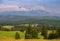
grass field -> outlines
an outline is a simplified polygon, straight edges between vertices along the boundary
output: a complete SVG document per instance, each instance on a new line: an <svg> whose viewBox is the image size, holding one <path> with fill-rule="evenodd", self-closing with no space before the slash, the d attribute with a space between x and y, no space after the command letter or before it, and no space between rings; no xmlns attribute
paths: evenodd
<svg viewBox="0 0 60 41"><path fill-rule="evenodd" d="M18 32L20 34L20 38L24 39L25 37L25 32L16 31L0 31L0 37L6 37L11 38L15 38L15 33Z"/></svg>
<svg viewBox="0 0 60 41"><path fill-rule="evenodd" d="M23 39L25 39L25 31L23 32L17 31L0 31L0 37L4 37L13 38L14 40L15 36L15 33L18 32L20 34L20 38ZM41 31L39 34L38 32L38 36L41 40L42 39L45 37L41 35Z"/></svg>
<svg viewBox="0 0 60 41"><path fill-rule="evenodd" d="M25 37L25 31L23 32L17 31L0 31L0 41L60 41L60 39L52 39L54 40L42 39L45 37L41 36L41 31L38 36L41 38L39 39L24 39ZM13 39L15 38L15 33L17 32L21 35L20 36L21 39L17 40ZM47 31L50 33L47 34L51 33L51 31Z"/></svg>
<svg viewBox="0 0 60 41"><path fill-rule="evenodd" d="M17 31L0 31L0 37L4 37L2 36L6 37L15 39L13 38L15 38L15 33L17 32L21 35L20 36L21 39L25 39L25 35L26 31L23 32ZM41 31L39 34L38 32L38 36L41 40L42 39L45 37L41 35ZM49 34L50 33L53 31L48 31L48 36ZM56 32L56 31L55 30L55 32Z"/></svg>

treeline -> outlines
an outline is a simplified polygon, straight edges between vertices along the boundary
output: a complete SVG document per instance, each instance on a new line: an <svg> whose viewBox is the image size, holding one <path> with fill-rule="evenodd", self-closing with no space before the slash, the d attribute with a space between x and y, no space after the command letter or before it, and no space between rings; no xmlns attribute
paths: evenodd
<svg viewBox="0 0 60 41"><path fill-rule="evenodd" d="M0 25L0 30L2 31L19 31L23 32L26 31L25 35L25 39L41 39L38 37L38 33L41 32L41 35L44 36L44 39L56 39L60 38L60 27L52 26L47 25L43 24L45 25L40 25L32 27L31 28L31 24L28 24L30 25L26 27L24 26L16 26L18 25L14 26L15 27L10 29L6 28L2 28ZM15 37L15 39L20 39L19 33L17 32L16 32ZM51 30L53 32L48 35L48 30ZM56 31L56 32L55 33L55 31Z"/></svg>

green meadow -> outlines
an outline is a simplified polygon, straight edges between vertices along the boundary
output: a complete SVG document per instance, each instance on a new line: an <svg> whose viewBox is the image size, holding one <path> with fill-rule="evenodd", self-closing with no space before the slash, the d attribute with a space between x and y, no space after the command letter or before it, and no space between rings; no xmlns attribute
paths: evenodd
<svg viewBox="0 0 60 41"><path fill-rule="evenodd" d="M15 33L18 32L20 34L20 38L24 39L25 37L25 32L16 31L0 31L0 37L6 37L11 38L15 38Z"/></svg>
<svg viewBox="0 0 60 41"><path fill-rule="evenodd" d="M11 38L15 38L15 33L18 32L20 34L20 38L23 39L25 39L25 35L26 31L23 32L17 31L0 31L0 37L6 37ZM41 31L40 33L39 31L38 36L40 39L44 39L44 36L41 35ZM51 33L53 32L50 30L49 30L47 34L49 34L47 36ZM55 32L56 32L56 31L55 30Z"/></svg>

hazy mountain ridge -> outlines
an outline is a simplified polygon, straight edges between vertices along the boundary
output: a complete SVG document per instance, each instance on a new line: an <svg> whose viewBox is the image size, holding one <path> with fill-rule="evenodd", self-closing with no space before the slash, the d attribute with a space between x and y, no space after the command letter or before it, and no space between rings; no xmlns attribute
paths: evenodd
<svg viewBox="0 0 60 41"><path fill-rule="evenodd" d="M52 16L21 16L13 15L15 16L10 15L8 16L0 16L0 24L14 24L27 23L40 23L41 25L41 23L54 24L59 24L60 26L59 21L60 23L60 17Z"/></svg>
<svg viewBox="0 0 60 41"><path fill-rule="evenodd" d="M4 12L0 12L0 15L16 15L27 16L60 16L60 14L56 14L45 11L41 10L33 10L29 11L10 11Z"/></svg>
<svg viewBox="0 0 60 41"><path fill-rule="evenodd" d="M17 11L5 12L0 12L0 24L14 24L27 23L40 23L41 24L42 23L53 24L57 25L56 24L58 25L59 24L60 26L59 22L60 24L60 17L53 14L50 14L49 12L38 10L40 11L36 10L38 11L30 11L26 12L22 11Z"/></svg>

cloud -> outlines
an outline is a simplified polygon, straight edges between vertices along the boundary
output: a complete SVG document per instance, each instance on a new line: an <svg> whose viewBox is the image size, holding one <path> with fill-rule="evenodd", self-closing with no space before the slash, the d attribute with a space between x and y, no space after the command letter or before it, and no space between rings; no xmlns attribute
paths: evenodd
<svg viewBox="0 0 60 41"><path fill-rule="evenodd" d="M50 11L43 6L33 6L30 8L23 7L16 5L10 5L0 4L0 11L26 11L35 10L39 10Z"/></svg>
<svg viewBox="0 0 60 41"><path fill-rule="evenodd" d="M0 12L11 11L25 11L36 10L43 10L44 11L53 12L57 10L52 10L47 8L43 6L38 5L34 6L33 6L30 8L23 7L16 5L10 5L0 4Z"/></svg>
<svg viewBox="0 0 60 41"><path fill-rule="evenodd" d="M46 10L46 8L42 6L34 6L30 9L37 10Z"/></svg>
<svg viewBox="0 0 60 41"><path fill-rule="evenodd" d="M0 5L0 11L29 11L29 9L28 8L20 7L16 5Z"/></svg>
<svg viewBox="0 0 60 41"><path fill-rule="evenodd" d="M53 12L53 13L60 13L60 0L0 0L0 11L14 11L15 10L15 11L29 11L30 9L33 9L33 10L44 10L45 11ZM2 6L1 4L3 4ZM20 9L19 7L21 7ZM31 8L29 9L29 8Z"/></svg>
<svg viewBox="0 0 60 41"><path fill-rule="evenodd" d="M30 9L33 10L41 10L49 12L52 12L50 10L43 6L37 5L38 6L34 6Z"/></svg>

